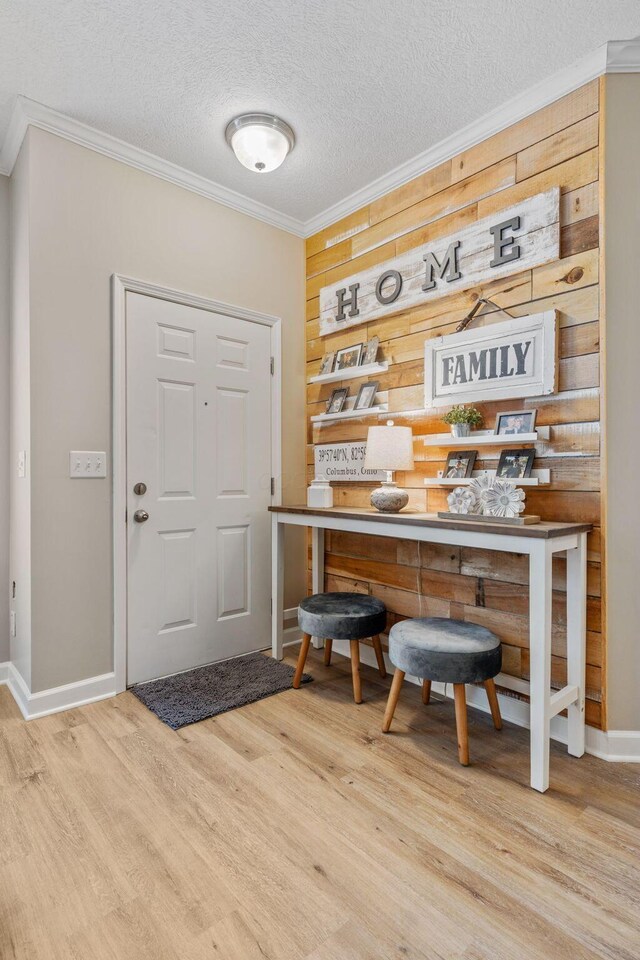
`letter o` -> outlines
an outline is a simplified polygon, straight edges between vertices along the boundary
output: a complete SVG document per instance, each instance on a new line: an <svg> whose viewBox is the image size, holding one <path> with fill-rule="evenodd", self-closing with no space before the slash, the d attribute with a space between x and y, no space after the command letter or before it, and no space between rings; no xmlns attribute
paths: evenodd
<svg viewBox="0 0 640 960"><path fill-rule="evenodd" d="M400 273L395 270L388 270L381 275L377 282L375 292L378 302L382 304L388 304L392 303L399 297L402 287L403 281ZM385 295L382 291L383 286L387 280L394 280L394 289Z"/></svg>

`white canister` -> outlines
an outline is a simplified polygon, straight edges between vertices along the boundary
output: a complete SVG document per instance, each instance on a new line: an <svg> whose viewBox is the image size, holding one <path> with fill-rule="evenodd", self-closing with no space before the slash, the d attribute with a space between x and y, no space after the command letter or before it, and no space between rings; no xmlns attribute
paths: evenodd
<svg viewBox="0 0 640 960"><path fill-rule="evenodd" d="M323 478L315 478L311 483L307 491L307 506L317 508L329 508L333 506L333 491L329 481Z"/></svg>

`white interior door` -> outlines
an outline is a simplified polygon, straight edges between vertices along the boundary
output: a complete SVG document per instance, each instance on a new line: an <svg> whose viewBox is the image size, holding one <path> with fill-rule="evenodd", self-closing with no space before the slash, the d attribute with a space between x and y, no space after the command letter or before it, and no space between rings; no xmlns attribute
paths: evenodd
<svg viewBox="0 0 640 960"><path fill-rule="evenodd" d="M270 327L145 295L126 293L127 389L128 685L269 646L270 633L270 562L271 442Z"/></svg>

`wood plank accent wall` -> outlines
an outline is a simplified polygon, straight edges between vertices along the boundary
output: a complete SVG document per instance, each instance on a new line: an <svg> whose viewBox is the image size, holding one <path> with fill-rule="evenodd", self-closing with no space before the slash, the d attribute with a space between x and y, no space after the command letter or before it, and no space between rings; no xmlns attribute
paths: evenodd
<svg viewBox="0 0 640 960"><path fill-rule="evenodd" d="M550 425L550 440L538 443L535 467L549 467L552 479L549 487L526 488L528 510L546 519L588 521L596 527L590 536L588 574L587 722L605 727L604 681L605 653L602 568L604 539L601 529L599 273L600 82L596 80L307 239L307 376L317 375L323 353L378 336L381 347L379 357L391 361L388 372L380 376L380 392L396 423L411 425L414 435L415 469L396 478L410 492L410 506L433 512L446 507L446 488L424 488L423 477L433 477L443 465L447 450L424 446L421 436L445 431L437 413L413 412L423 409L423 359L425 338L452 332L479 296L488 296L516 316L554 308L559 311L560 333L559 389L555 395L525 400L523 408L538 408L538 425ZM369 323L319 338L319 288L455 230L555 185L561 186L561 258L555 262L408 309ZM389 608L389 626L401 618L432 615L458 617L486 625L500 635L504 643L504 671L528 679L528 573L526 557L336 532L327 535L326 589L366 592L382 598ZM560 687L566 680L565 561L560 557L554 566L553 684ZM308 423L308 476L313 476L313 443L366 439L368 426L379 421L374 416L319 426ZM364 506L369 503L371 484L333 484L335 505ZM362 380L307 386L308 417L322 412L333 387L347 385L353 395ZM480 404L487 428L492 428L496 412L520 407L514 400ZM495 467L497 450L480 450L477 468Z"/></svg>

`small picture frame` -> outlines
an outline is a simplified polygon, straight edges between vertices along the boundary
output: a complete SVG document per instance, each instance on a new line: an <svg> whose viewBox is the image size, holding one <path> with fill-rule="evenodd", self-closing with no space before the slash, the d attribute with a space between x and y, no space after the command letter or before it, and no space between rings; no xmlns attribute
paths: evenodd
<svg viewBox="0 0 640 960"><path fill-rule="evenodd" d="M443 474L443 478L448 479L461 479L471 477L477 454L477 450L469 450L467 451L453 451L448 453L446 464Z"/></svg>
<svg viewBox="0 0 640 960"><path fill-rule="evenodd" d="M537 409L526 410L498 413L496 417L495 433L502 436L524 434L530 434L534 432L536 419Z"/></svg>
<svg viewBox="0 0 640 960"><path fill-rule="evenodd" d="M365 344L361 361L361 365L370 365L376 362L379 346L379 337L375 336Z"/></svg>
<svg viewBox="0 0 640 960"><path fill-rule="evenodd" d="M337 351L336 354L335 369L336 371L353 368L359 366L363 348L363 343L350 346Z"/></svg>
<svg viewBox="0 0 640 960"><path fill-rule="evenodd" d="M348 393L348 388L338 388L334 389L328 402L326 412L328 414L335 414L341 412L344 406Z"/></svg>
<svg viewBox="0 0 640 960"><path fill-rule="evenodd" d="M335 352L332 352L325 355L322 360L319 375L325 375L333 372L335 358L336 356Z"/></svg>
<svg viewBox="0 0 640 960"><path fill-rule="evenodd" d="M501 451L496 474L496 479L514 480L526 478L531 475L532 467L536 451L532 446L531 448L511 449L505 449Z"/></svg>
<svg viewBox="0 0 640 960"><path fill-rule="evenodd" d="M376 394L378 390L379 384L378 382L368 382L361 385L358 392L354 406L355 410L367 409L373 406Z"/></svg>

